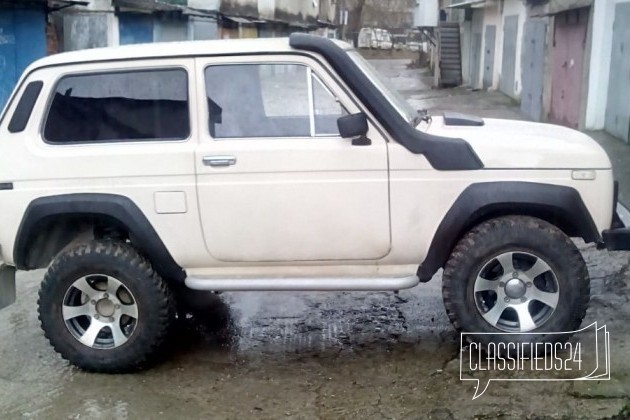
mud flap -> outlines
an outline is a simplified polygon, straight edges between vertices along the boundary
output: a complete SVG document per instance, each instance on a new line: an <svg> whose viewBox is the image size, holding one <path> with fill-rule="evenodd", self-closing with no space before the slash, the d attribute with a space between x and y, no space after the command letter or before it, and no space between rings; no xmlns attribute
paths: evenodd
<svg viewBox="0 0 630 420"><path fill-rule="evenodd" d="M14 267L3 264L0 265L0 310L12 304L16 301L16 285L15 278L16 268Z"/></svg>

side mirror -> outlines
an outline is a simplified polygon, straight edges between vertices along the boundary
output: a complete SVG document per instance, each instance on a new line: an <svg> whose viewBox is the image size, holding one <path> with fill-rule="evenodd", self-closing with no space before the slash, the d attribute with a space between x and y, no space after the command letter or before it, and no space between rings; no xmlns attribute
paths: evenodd
<svg viewBox="0 0 630 420"><path fill-rule="evenodd" d="M372 141L366 136L368 132L368 123L366 114L361 112L361 113L354 114L341 117L337 120L337 123L340 135L344 138L352 138L352 144L357 146L370 145Z"/></svg>

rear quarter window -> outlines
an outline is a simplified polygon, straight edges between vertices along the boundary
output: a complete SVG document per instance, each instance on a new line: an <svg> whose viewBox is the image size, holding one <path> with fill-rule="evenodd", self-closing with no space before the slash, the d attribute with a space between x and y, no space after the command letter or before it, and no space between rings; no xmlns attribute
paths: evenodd
<svg viewBox="0 0 630 420"><path fill-rule="evenodd" d="M90 142L160 140L184 140L190 135L190 119L188 89L188 75L185 69L158 69L160 70L123 71L65 76L57 84L52 94L44 128L44 138L47 142L57 144Z"/></svg>
<svg viewBox="0 0 630 420"><path fill-rule="evenodd" d="M10 121L8 127L9 132L13 133L17 133L24 130L31 116L34 105L38 98L44 83L41 81L33 81L27 85L18 103Z"/></svg>

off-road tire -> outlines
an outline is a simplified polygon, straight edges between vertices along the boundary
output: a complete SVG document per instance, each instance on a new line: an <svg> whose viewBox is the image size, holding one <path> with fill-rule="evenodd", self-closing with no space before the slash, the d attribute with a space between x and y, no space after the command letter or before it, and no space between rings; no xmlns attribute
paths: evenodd
<svg viewBox="0 0 630 420"><path fill-rule="evenodd" d="M522 216L505 216L486 221L473 228L458 242L446 264L443 275L443 298L447 315L458 332L481 333L499 333L490 335L467 335L469 340L473 340L486 348L489 343L502 343L564 342L570 337L566 334L544 334L550 332L565 332L577 330L585 316L590 297L590 281L587 268L583 258L573 242L561 230L549 223L538 218ZM529 332L539 332L542 334L506 334L486 321L476 307L474 292L474 284L476 277L486 262L496 255L510 251L527 252L544 258L556 275L559 286L559 294L558 303L554 312L544 324Z"/></svg>
<svg viewBox="0 0 630 420"><path fill-rule="evenodd" d="M120 373L136 371L155 363L170 331L171 322L175 317L175 304L167 285L153 269L150 263L129 244L105 240L98 240L67 249L55 258L48 270L41 285L38 302L39 319L45 335L55 350L65 359L82 369L93 372L110 373ZM62 317L62 306L66 292L77 278L94 274L100 274L115 277L134 295L138 309L138 319L133 333L123 345L109 349L97 349L84 345L71 334Z"/></svg>

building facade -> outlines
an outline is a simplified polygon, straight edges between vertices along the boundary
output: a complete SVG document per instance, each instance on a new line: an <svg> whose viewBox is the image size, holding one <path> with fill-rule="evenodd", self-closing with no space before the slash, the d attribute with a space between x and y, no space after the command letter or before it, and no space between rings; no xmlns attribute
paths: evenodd
<svg viewBox="0 0 630 420"><path fill-rule="evenodd" d="M337 21L336 5L338 0L81 0L0 0L0 108L3 108L23 70L33 61L50 53L129 44L208 39L287 36L293 32L307 32L329 37L337 37Z"/></svg>
<svg viewBox="0 0 630 420"><path fill-rule="evenodd" d="M441 19L460 22L462 53L462 72L464 83L474 89L497 89L520 103L523 114L536 121L548 121L579 129L604 130L626 142L630 141L630 43L630 0L442 0L439 5Z"/></svg>
<svg viewBox="0 0 630 420"><path fill-rule="evenodd" d="M33 61L46 55L48 50L47 41L47 13L54 7L73 4L71 2L25 1L6 1L0 0L0 108L1 110L12 92L17 81L27 66Z"/></svg>

